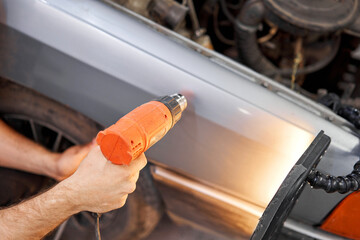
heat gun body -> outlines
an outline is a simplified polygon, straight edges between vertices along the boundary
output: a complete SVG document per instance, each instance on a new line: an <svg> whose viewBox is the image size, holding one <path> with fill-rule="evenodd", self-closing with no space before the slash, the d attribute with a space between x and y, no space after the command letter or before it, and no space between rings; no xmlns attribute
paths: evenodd
<svg viewBox="0 0 360 240"><path fill-rule="evenodd" d="M161 139L174 125L180 118L187 105L185 97L179 94L175 94L173 95L169 95L144 104L136 108L121 118L113 125L98 133L96 140L100 147L103 154L107 159L116 164L129 164L132 160L137 158L140 154L144 152Z"/></svg>

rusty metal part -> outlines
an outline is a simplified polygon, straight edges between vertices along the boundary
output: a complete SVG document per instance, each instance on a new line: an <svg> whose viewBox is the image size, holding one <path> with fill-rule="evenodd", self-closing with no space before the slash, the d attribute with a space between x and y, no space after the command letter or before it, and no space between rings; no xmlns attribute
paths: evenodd
<svg viewBox="0 0 360 240"><path fill-rule="evenodd" d="M351 24L359 14L358 10L359 2L358 0L344 0L340 1L336 0L311 1L305 0L264 0L264 3L268 10L268 13L275 15L283 24L279 24L279 27L287 31L293 26L304 29L316 32L333 32L343 28Z"/></svg>
<svg viewBox="0 0 360 240"><path fill-rule="evenodd" d="M214 48L211 40L209 36L205 34L206 35L203 35L195 39L196 42L206 48L213 50Z"/></svg>
<svg viewBox="0 0 360 240"><path fill-rule="evenodd" d="M302 75L312 73L321 69L328 65L335 57L340 47L341 40L340 36L334 36L334 38L326 42L321 43L317 42L314 43L313 46L309 45L303 47L304 55L304 60L308 57L313 59L317 59L317 61L312 61L312 63L309 62L307 66L306 64L302 69L298 69L297 72L298 75ZM275 72L262 72L266 75L270 75L278 74L282 76L291 76L293 69L291 68L284 68L282 69L276 69Z"/></svg>
<svg viewBox="0 0 360 240"><path fill-rule="evenodd" d="M147 9L148 6L151 0L111 0L115 3L123 6L145 17L149 17L149 13Z"/></svg>
<svg viewBox="0 0 360 240"><path fill-rule="evenodd" d="M300 37L296 40L295 45L294 54L295 56L293 64L293 66L291 78L291 89L294 89L295 86L296 76L298 69L298 68L303 61L302 46L302 38Z"/></svg>
<svg viewBox="0 0 360 240"><path fill-rule="evenodd" d="M273 26L270 30L268 34L262 37L258 38L257 42L260 44L264 43L268 41L274 37L278 31L278 27L277 26Z"/></svg>
<svg viewBox="0 0 360 240"><path fill-rule="evenodd" d="M206 33L206 29L201 28L199 23L197 15L193 1L194 0L187 0L187 4L189 9L189 13L192 24L193 29L194 33L194 39L199 38Z"/></svg>
<svg viewBox="0 0 360 240"><path fill-rule="evenodd" d="M186 6L182 5L175 1L171 0L152 0L149 5L148 8L150 15L153 19L161 24L169 27L173 29L177 29L183 21L184 20L187 13L188 9Z"/></svg>
<svg viewBox="0 0 360 240"><path fill-rule="evenodd" d="M250 0L245 3L234 24L236 32L236 42L240 61L257 71L271 77L281 76L290 77L293 72L293 69L289 63L287 67L281 68L281 63L279 67L269 60L259 47L257 43L257 38L256 33L258 27L267 15L266 10L262 2L263 1ZM306 57L308 52L312 59L318 59L315 61L309 61L309 65L297 70L297 74L306 74L314 72L324 67L331 62L335 56L340 46L340 36L334 35L322 45L317 44L314 52L322 51L322 55L319 54L314 58L314 54L304 48L304 53L303 60ZM316 38L313 42L318 42ZM317 57L321 56L321 58Z"/></svg>

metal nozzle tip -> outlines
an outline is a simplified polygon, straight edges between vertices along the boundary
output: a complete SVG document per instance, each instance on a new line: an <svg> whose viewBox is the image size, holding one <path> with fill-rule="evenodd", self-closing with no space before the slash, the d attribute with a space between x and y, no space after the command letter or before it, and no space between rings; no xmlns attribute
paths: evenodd
<svg viewBox="0 0 360 240"><path fill-rule="evenodd" d="M185 98L186 97L180 94L178 94L180 97L178 101L179 104L182 111L184 111L187 107L187 99Z"/></svg>
<svg viewBox="0 0 360 240"><path fill-rule="evenodd" d="M174 94L170 96L173 97L174 97L178 103L180 107L182 113L187 107L187 101L185 97L186 96L184 96L181 94Z"/></svg>

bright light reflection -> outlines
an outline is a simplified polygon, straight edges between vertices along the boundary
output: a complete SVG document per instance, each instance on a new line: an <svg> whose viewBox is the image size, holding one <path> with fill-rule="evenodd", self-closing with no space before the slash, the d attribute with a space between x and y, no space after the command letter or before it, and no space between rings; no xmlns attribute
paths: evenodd
<svg viewBox="0 0 360 240"><path fill-rule="evenodd" d="M314 138L314 135L285 121L271 121L267 120L260 124L255 121L250 121L246 123L246 129L252 129L248 134L253 138L247 138L241 134L237 141L227 145L232 150L236 149L236 152L228 158L223 158L221 163L224 169L231 169L231 171L224 171L224 174L229 182L228 184L234 184L240 191L234 194L239 194L241 198L262 207L266 208L287 175ZM237 165L233 164L233 156L236 156L237 161ZM237 172L237 175L232 173Z"/></svg>
<svg viewBox="0 0 360 240"><path fill-rule="evenodd" d="M267 167L260 168L261 173L267 180L265 184L267 190L264 194L267 202L270 202L273 197L291 169L302 155L314 138L313 135L301 129L297 128L293 126L287 127L282 126L281 128L275 128L272 135L273 143L273 147L282 151L278 154L274 154L273 159L269 162L265 163Z"/></svg>
<svg viewBox="0 0 360 240"><path fill-rule="evenodd" d="M252 114L248 111L242 108L238 108L238 110L242 113L247 115L251 115Z"/></svg>

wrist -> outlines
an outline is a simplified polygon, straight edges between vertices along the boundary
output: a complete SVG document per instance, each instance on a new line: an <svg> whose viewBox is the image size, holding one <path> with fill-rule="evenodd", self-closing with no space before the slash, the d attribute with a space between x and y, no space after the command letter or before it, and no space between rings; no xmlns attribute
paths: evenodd
<svg viewBox="0 0 360 240"><path fill-rule="evenodd" d="M62 193L62 197L66 202L67 206L67 210L70 211L71 215L78 213L82 211L85 211L87 209L84 209L84 205L81 201L82 198L79 186L69 178L61 182L56 185L57 190L61 195Z"/></svg>
<svg viewBox="0 0 360 240"><path fill-rule="evenodd" d="M43 175L45 175L59 181L62 177L61 175L60 177L60 170L59 172L58 162L60 158L61 154L58 153L48 152L45 156L43 164Z"/></svg>

